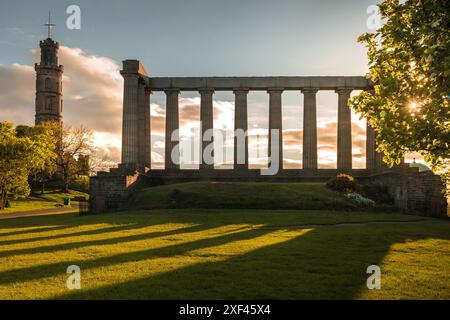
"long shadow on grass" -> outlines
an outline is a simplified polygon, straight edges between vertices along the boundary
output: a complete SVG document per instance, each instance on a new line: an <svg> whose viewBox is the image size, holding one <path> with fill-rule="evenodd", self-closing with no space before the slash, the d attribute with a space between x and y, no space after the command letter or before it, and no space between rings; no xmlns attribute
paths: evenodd
<svg viewBox="0 0 450 320"><path fill-rule="evenodd" d="M392 245L413 240L432 238L449 240L448 229L431 231L411 225L396 226L385 225L381 226L335 227L316 229L306 234L278 244L269 246L217 262L200 263L164 273L118 284L90 290L82 290L55 297L59 299L319 299L352 299L358 297L367 280L366 270L369 265L380 264ZM147 258L158 255L176 255L195 249L262 235L266 231L258 230L189 244L155 250L137 255L130 255L122 260ZM120 263L122 259L114 258L114 263ZM99 260L99 265L109 262Z"/></svg>
<svg viewBox="0 0 450 320"><path fill-rule="evenodd" d="M0 245L9 245L30 243L40 241L38 242L44 241L60 239L65 238L73 238L78 236L82 236L97 235L97 234L122 231L131 230L142 227L142 225L134 224L128 224L124 225L120 225L111 227L101 227L94 229L68 233L63 233L55 235L45 236L40 236L31 238L23 239L16 239L0 241ZM74 226L68 226L60 229L72 228ZM38 248L36 252L46 252L39 249ZM4 235L0 235L0 239L1 237ZM0 257L3 255L0 253Z"/></svg>
<svg viewBox="0 0 450 320"><path fill-rule="evenodd" d="M0 258L4 258L9 256L25 254L34 254L52 252L63 250L77 249L90 246L108 245L143 240L148 240L154 238L193 232L203 231L206 227L199 225L194 225L196 226L184 227L167 231L155 231L138 234L134 234L130 235L113 237L105 239L90 240L73 242L47 246L43 246L28 248L3 251L0 251ZM61 236L61 238L68 238L76 236L93 234L106 233L115 231L119 231L136 228L138 226L135 225L131 226L106 228L94 230L68 234ZM60 237L43 237L45 240L58 238ZM33 241L42 241L42 238L37 238ZM0 242L0 244L4 244L8 241ZM14 241L21 243L20 239ZM141 225L140 224L139 228L146 227Z"/></svg>
<svg viewBox="0 0 450 320"><path fill-rule="evenodd" d="M52 231L59 231L80 226L85 227L97 224L113 225L111 226L100 226L94 229L80 231L69 233L62 233L54 235L32 237L23 239L13 239L0 241L0 245L5 245L22 244L40 241L45 241L65 238L70 237L94 235L104 233L122 231L153 226L162 223L166 222L162 219L156 219L143 215L135 215L128 217L121 216L120 214L108 214L96 216L89 216L81 217L76 214L56 214L53 215L11 218L1 224L0 229L40 227L39 229L33 230L22 230L11 232L0 233L0 239L3 237L19 235L30 235L37 234L41 232ZM48 227L41 226L48 224Z"/></svg>
<svg viewBox="0 0 450 320"><path fill-rule="evenodd" d="M133 261L134 262L161 257L167 257L181 255L189 251L226 244L233 241L246 240L265 233L269 231L255 230L256 229L246 230L240 226L236 226L235 230L229 230L226 232L235 232L229 234L203 239L185 243L127 253L123 253L94 260L78 260L62 261L57 263L40 265L31 267L0 272L0 284L18 283L58 275L65 272L66 268L72 264L79 265L84 270L88 270L92 268L104 267ZM206 231L211 227L207 226L200 226L199 231L204 230ZM120 245L120 241L116 241L117 245Z"/></svg>
<svg viewBox="0 0 450 320"><path fill-rule="evenodd" d="M50 227L34 228L36 229L26 230L21 230L8 232L0 233L0 238L2 237L6 237L20 235L28 234L32 234L50 231L56 231L66 229L69 227L67 226L48 226ZM0 241L0 245L4 243Z"/></svg>

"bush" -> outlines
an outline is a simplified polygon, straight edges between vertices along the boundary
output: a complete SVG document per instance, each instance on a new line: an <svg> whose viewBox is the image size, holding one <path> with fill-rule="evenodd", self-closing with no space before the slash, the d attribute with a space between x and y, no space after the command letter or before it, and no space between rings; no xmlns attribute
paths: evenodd
<svg viewBox="0 0 450 320"><path fill-rule="evenodd" d="M327 188L340 192L351 192L357 190L358 186L357 183L353 177L349 175L345 174L340 174L336 177L331 179L326 183Z"/></svg>
<svg viewBox="0 0 450 320"><path fill-rule="evenodd" d="M376 203L372 200L363 196L358 193L347 193L345 196L358 204L359 206L364 207L374 207Z"/></svg>
<svg viewBox="0 0 450 320"><path fill-rule="evenodd" d="M389 194L387 188L387 187L381 185L375 184L370 184L366 185L363 185L361 189L361 194L366 197L372 199L377 203L380 204L389 205L393 205L394 203L393 199L392 198Z"/></svg>

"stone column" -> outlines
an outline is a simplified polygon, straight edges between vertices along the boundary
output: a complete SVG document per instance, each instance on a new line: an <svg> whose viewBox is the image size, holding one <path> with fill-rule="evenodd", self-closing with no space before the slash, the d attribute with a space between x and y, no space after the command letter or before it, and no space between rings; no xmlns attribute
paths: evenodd
<svg viewBox="0 0 450 320"><path fill-rule="evenodd" d="M179 134L174 134L174 132L179 130L179 89L171 89L165 91L166 95L166 120L165 143L165 170L175 169L179 169L179 164L174 163L171 157L172 151L179 143ZM172 136L178 140L176 141L172 141ZM178 161L180 160L179 157L179 150L178 153Z"/></svg>
<svg viewBox="0 0 450 320"><path fill-rule="evenodd" d="M338 125L337 132L338 130L337 149L337 169L343 171L347 171L352 169L352 146L351 113L349 108L348 103L352 89L346 88L341 88L335 91L339 94L338 105Z"/></svg>
<svg viewBox="0 0 450 320"><path fill-rule="evenodd" d="M274 89L269 89L268 91L270 99L269 100L269 126L268 149L268 155L270 160L273 141L271 135L271 130L275 129L279 129L278 142L279 150L278 148L279 158L279 169L282 170L283 168L283 155L282 120L282 95L283 89L279 88Z"/></svg>
<svg viewBox="0 0 450 320"><path fill-rule="evenodd" d="M247 136L248 124L247 101L248 89L234 89L235 99L235 133L239 129L243 130L246 134L245 139L242 146L242 139L239 139L235 134L234 142L234 170L244 170L248 169L248 134ZM238 150L243 153L245 159L245 163L238 164Z"/></svg>
<svg viewBox="0 0 450 320"><path fill-rule="evenodd" d="M318 89L312 88L306 88L301 91L304 95L304 104L303 139L303 169L318 169L317 140L317 121L316 98L316 94L318 91Z"/></svg>
<svg viewBox="0 0 450 320"><path fill-rule="evenodd" d="M366 134L366 169L369 170L375 170L376 168L376 143L375 139L376 137L375 130L371 127L369 123L369 119L367 119Z"/></svg>
<svg viewBox="0 0 450 320"><path fill-rule="evenodd" d="M141 80L139 81L138 94L138 159L138 163L142 169L146 167L149 168L151 167L151 136L150 121L151 123L150 114L150 96L151 92L146 87L145 81Z"/></svg>
<svg viewBox="0 0 450 320"><path fill-rule="evenodd" d="M200 165L200 169L214 169L214 164L205 164L203 157L204 152L207 146L214 142L212 141L203 141L203 137L204 133L210 129L213 129L213 99L214 89L200 89L199 92L201 96L200 112L201 126L201 146Z"/></svg>
<svg viewBox="0 0 450 320"><path fill-rule="evenodd" d="M151 120L150 101L150 97L152 93L150 89L146 88L145 102L146 109L145 110L146 114L145 119L145 130L146 134L145 139L146 139L145 146L145 164L146 162L148 168L151 169Z"/></svg>
<svg viewBox="0 0 450 320"><path fill-rule="evenodd" d="M139 75L135 74L123 74L124 80L123 112L122 135L122 164L138 164L138 89Z"/></svg>
<svg viewBox="0 0 450 320"><path fill-rule="evenodd" d="M137 60L125 60L123 63L123 70L120 71L124 79L123 111L122 128L122 164L130 165L131 164L143 167L147 163L149 155L140 154L139 150L146 142L146 135L140 135L140 131L147 127L145 123L149 118L149 114L141 114L146 112L145 104L147 103L145 89L148 75L142 64Z"/></svg>

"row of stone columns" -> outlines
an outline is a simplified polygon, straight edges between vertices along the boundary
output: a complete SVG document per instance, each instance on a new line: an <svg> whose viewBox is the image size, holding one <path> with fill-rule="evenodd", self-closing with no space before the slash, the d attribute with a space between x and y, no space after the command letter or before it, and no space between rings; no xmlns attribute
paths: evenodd
<svg viewBox="0 0 450 320"><path fill-rule="evenodd" d="M123 136L122 163L131 163L144 165L150 168L151 158L150 102L149 100L150 92L147 88L145 82L137 75L132 74L125 77L123 124ZM318 170L317 125L317 115L316 96L319 88L307 88L302 90L304 98L303 147L303 170ZM348 105L351 89L337 89L338 97L337 154L337 168L341 171L351 170L352 164L351 113ZM166 94L166 114L165 169L179 169L179 165L172 161L172 153L179 158L179 150L173 151L178 143L179 137L173 135L178 134L179 124L179 89L167 89ZM269 98L269 131L268 148L269 156L272 156L272 146L275 142L280 146L276 149L281 170L283 166L282 107L282 89L274 88L268 90ZM235 98L235 130L240 129L246 133L248 129L247 97L250 89L240 88L234 90ZM213 99L214 89L199 89L201 98L200 109L202 134L213 127ZM382 166L381 156L376 152L375 133L368 123L367 129L366 152L366 169L375 169ZM235 137L234 150L234 161L236 170L248 169L248 137L246 136L244 141ZM202 141L202 147L200 151L202 155L205 150L213 141L213 137L209 137L209 141ZM213 165L204 163L202 156L201 158L200 169L213 169ZM277 142L273 141L272 130L278 130ZM244 150L244 157L238 161L238 154Z"/></svg>
<svg viewBox="0 0 450 320"><path fill-rule="evenodd" d="M303 149L303 169L318 169L317 134L317 118L316 95L319 90L318 88L307 88L302 90L304 97ZM348 103L352 89L345 88L336 90L338 94L337 161L338 170L347 171L352 168L352 149L351 114ZM166 169L179 168L171 159L171 153L177 142L173 142L172 132L179 129L178 102L180 89L171 89L165 91L167 97L166 108L166 150L165 165ZM269 99L269 127L268 150L270 158L273 144L271 132L275 129L279 132L276 143L280 146L277 150L281 170L283 157L282 118L282 88L268 89ZM247 97L250 89L240 88L234 90L235 98L235 130L240 129L247 133L248 128ZM213 99L214 89L199 89L201 99L200 108L201 128L203 133L213 128ZM248 137L245 138L245 145L239 145L243 142L235 136L234 151L234 157L235 169L248 169ZM367 149L367 159L368 168L375 167L375 153L374 138L371 130L368 130ZM238 164L238 150L244 150L245 156L243 163ZM202 154L208 145L213 141L211 136L211 140L203 141L201 150ZM211 169L213 165L204 163L201 159L200 169Z"/></svg>

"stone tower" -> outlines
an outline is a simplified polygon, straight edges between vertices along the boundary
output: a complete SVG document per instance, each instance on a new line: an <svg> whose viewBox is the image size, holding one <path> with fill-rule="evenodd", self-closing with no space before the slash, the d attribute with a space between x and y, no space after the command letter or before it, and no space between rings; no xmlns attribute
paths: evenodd
<svg viewBox="0 0 450 320"><path fill-rule="evenodd" d="M53 25L49 23L45 25L49 27L48 39L40 41L41 55L41 59L39 64L35 64L36 76L36 82L35 123L38 124L48 121L62 121L62 84L63 66L58 64L58 57L59 43L52 40L50 33L50 27Z"/></svg>

